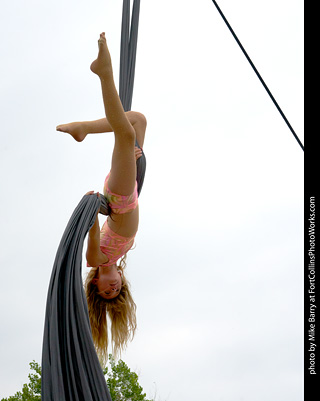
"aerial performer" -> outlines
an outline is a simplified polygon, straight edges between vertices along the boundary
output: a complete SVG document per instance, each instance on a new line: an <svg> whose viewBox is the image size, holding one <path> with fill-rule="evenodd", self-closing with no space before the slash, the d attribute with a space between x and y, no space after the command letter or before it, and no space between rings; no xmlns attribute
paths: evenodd
<svg viewBox="0 0 320 401"><path fill-rule="evenodd" d="M86 254L87 264L90 269L85 282L85 289L93 340L98 354L103 360L107 358L108 337L107 322L107 313L111 322L111 337L112 347L115 354L125 348L128 341L133 338L136 328L136 307L130 291L130 286L125 276L124 272L126 265L126 254L133 246L139 223L139 215L136 162L142 155L147 122L144 115L138 112L130 111L125 112L115 85L111 58L104 31L98 41L98 57L91 65L91 71L97 75L100 80L106 117L95 121L75 122L57 126L57 131L68 133L78 142L83 141L88 134L114 132L114 146L111 163L111 168L104 182L103 194L107 198L111 212L100 230L98 212L95 221L88 234L88 242ZM101 195L90 190L86 195L99 197Z"/></svg>

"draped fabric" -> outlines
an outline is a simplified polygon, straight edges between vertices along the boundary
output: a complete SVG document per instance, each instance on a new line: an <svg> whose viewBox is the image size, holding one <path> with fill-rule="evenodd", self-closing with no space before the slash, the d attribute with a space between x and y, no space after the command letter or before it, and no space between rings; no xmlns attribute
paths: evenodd
<svg viewBox="0 0 320 401"><path fill-rule="evenodd" d="M94 223L97 211L100 206L100 199L96 196L85 195L74 211L65 230L56 255L48 291L42 354L42 401L110 401L111 399L106 383L95 349L92 338L86 299L83 288L81 272L83 244L86 235Z"/></svg>
<svg viewBox="0 0 320 401"><path fill-rule="evenodd" d="M87 305L82 280L82 256L85 237L94 223L97 211L105 215L109 214L109 205L103 196L84 195L75 209L68 223L59 245L53 267L48 291L44 327L42 354L42 401L112 401L95 349L92 338ZM130 110L132 100L140 1L134 0L131 25L131 31L129 35L130 11L130 1L124 0L123 7L123 27L121 41L120 81L121 93L120 97L126 111ZM138 191L139 195L142 188L146 167L145 154L137 162L137 171Z"/></svg>
<svg viewBox="0 0 320 401"><path fill-rule="evenodd" d="M120 66L119 85L119 95L125 111L131 110L133 91L136 60L139 21L140 5L140 0L134 0L132 9L131 22L130 26L130 0L124 0L123 4L121 38ZM144 176L146 168L146 158L144 152L142 152L142 156L137 160L137 169L138 195L140 193L144 179ZM137 141L136 145L140 147Z"/></svg>
<svg viewBox="0 0 320 401"><path fill-rule="evenodd" d="M131 110L135 71L137 47L138 31L140 7L140 0L134 0L131 19L131 27L130 24L130 0L124 0L123 3L122 19L121 40L120 63L119 90L119 95L125 111Z"/></svg>

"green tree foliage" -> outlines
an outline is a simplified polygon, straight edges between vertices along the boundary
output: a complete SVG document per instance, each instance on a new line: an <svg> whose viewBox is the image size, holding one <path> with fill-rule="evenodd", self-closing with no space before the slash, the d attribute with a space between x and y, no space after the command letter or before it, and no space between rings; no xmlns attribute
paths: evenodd
<svg viewBox="0 0 320 401"><path fill-rule="evenodd" d="M108 387L111 395L112 401L155 401L153 400L148 400L141 387L138 382L138 375L130 370L126 364L120 359L117 364L111 354L109 357L109 363L110 367L106 367L104 370ZM29 364L31 370L35 373L30 373L28 376L29 380L29 384L24 384L21 392L17 392L15 395L8 398L2 398L1 401L41 401L41 367L34 361Z"/></svg>
<svg viewBox="0 0 320 401"><path fill-rule="evenodd" d="M143 393L143 388L139 385L138 380L138 376L135 372L131 372L127 365L121 360L116 364L114 359L110 353L109 358L110 369L108 366L104 371L104 374L107 375L107 383L110 393L111 397L113 401L154 401L152 400L148 400L145 393Z"/></svg>
<svg viewBox="0 0 320 401"><path fill-rule="evenodd" d="M8 397L10 398L2 398L1 401L41 401L41 368L38 363L34 361L29 364L31 370L32 370L36 373L31 373L28 375L29 383L23 385L22 392L18 392L13 396Z"/></svg>

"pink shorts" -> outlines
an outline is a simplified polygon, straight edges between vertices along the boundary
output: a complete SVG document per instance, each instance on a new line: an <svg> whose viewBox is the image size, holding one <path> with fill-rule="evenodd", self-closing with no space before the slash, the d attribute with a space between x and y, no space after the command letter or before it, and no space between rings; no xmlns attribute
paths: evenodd
<svg viewBox="0 0 320 401"><path fill-rule="evenodd" d="M111 208L113 213L118 214L124 214L133 210L137 207L138 203L137 181L135 187L133 194L129 195L121 195L111 192L108 186L108 180L110 176L110 172L105 180L104 185L104 195L107 199Z"/></svg>

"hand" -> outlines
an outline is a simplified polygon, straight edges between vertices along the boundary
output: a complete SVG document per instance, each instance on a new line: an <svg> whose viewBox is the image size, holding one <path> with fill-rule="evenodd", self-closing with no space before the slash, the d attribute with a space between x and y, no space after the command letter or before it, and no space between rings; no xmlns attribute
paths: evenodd
<svg viewBox="0 0 320 401"><path fill-rule="evenodd" d="M85 194L86 195L94 195L95 194L94 191L90 191ZM100 193L98 192L96 193L98 197L100 197Z"/></svg>
<svg viewBox="0 0 320 401"><path fill-rule="evenodd" d="M142 149L138 148L140 147L135 146L135 159L138 160L142 155Z"/></svg>
<svg viewBox="0 0 320 401"><path fill-rule="evenodd" d="M90 191L85 194L86 195L95 195L94 191ZM97 217L99 213L100 209L100 207L97 211L97 212L96 216ZM98 192L95 194L99 197L98 198L100 197L100 193ZM96 224L98 221L98 219L96 218L95 222Z"/></svg>

